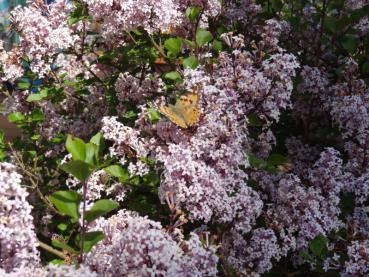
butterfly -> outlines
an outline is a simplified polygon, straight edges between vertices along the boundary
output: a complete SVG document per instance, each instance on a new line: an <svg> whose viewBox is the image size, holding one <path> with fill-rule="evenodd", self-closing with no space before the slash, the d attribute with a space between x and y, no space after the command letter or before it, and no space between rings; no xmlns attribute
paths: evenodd
<svg viewBox="0 0 369 277"><path fill-rule="evenodd" d="M170 120L174 123L182 128L188 128L196 124L199 119L200 115L199 100L199 96L197 92L193 91L181 96L179 100L173 105L164 105L159 108L159 111L166 116Z"/></svg>

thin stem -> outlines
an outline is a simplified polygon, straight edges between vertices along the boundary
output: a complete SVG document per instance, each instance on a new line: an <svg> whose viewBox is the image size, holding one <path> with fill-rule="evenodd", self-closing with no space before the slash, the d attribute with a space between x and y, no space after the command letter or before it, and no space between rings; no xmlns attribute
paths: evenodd
<svg viewBox="0 0 369 277"><path fill-rule="evenodd" d="M83 185L83 202L82 221L82 225L80 239L80 263L83 263L84 243L86 227L85 215L86 207L87 186L87 184L84 180Z"/></svg>
<svg viewBox="0 0 369 277"><path fill-rule="evenodd" d="M158 51L164 58L168 58L165 53L164 53L162 49L155 41L150 34L149 37L151 41L154 46Z"/></svg>
<svg viewBox="0 0 369 277"><path fill-rule="evenodd" d="M108 90L110 89L109 86L106 85L103 80L96 75L95 72L93 72L89 66L87 66L83 60L81 60L81 64L88 70L88 72L92 74L98 81L100 83Z"/></svg>
<svg viewBox="0 0 369 277"><path fill-rule="evenodd" d="M126 32L132 41L137 45L138 45L137 41L136 41L130 32L131 31L128 31Z"/></svg>
<svg viewBox="0 0 369 277"><path fill-rule="evenodd" d="M60 251L59 251L48 245L40 241L38 241L38 243L39 247L59 257L63 259L65 259L65 255Z"/></svg>
<svg viewBox="0 0 369 277"><path fill-rule="evenodd" d="M40 198L46 205L50 210L57 214L61 215L61 213L56 209L54 207L47 198L43 195L38 186L38 177L26 168L25 163L24 163L22 158L13 148L9 143L9 147L16 162L18 166L21 170L24 175L27 176L32 185L32 189L34 189Z"/></svg>
<svg viewBox="0 0 369 277"><path fill-rule="evenodd" d="M324 31L324 27L326 16L326 11L328 2L329 1L325 0L323 2L323 7L322 11L321 20L318 39L317 44L317 48L316 50L318 54L317 57L320 57L321 53L321 44Z"/></svg>

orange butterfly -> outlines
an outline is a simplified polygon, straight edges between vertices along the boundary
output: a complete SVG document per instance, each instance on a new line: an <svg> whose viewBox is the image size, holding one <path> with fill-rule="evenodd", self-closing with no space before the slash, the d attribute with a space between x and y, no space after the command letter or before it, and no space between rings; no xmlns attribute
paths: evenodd
<svg viewBox="0 0 369 277"><path fill-rule="evenodd" d="M196 124L200 116L199 97L198 92L194 91L181 96L179 100L177 101L175 105L164 105L159 108L159 111L166 116L170 120L182 128L188 128Z"/></svg>

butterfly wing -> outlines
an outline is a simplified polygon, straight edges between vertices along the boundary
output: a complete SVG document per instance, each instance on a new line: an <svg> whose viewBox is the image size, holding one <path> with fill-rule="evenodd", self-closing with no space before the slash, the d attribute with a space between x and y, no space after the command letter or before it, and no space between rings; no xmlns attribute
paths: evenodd
<svg viewBox="0 0 369 277"><path fill-rule="evenodd" d="M163 106L160 107L160 112L169 118L173 122L179 126L183 128L187 128L194 125L198 120L200 115L199 106L199 97L196 92L192 92L185 95L181 96L179 100L177 101L175 105Z"/></svg>
<svg viewBox="0 0 369 277"><path fill-rule="evenodd" d="M197 93L193 92L191 92L181 97L178 103L178 107L187 126L192 126L196 124L198 120L200 115L199 104L199 97Z"/></svg>
<svg viewBox="0 0 369 277"><path fill-rule="evenodd" d="M175 106L171 105L167 106L161 106L159 110L162 114L163 114L173 122L179 126L183 128L187 128L188 127L185 121L179 112L177 111L176 110Z"/></svg>

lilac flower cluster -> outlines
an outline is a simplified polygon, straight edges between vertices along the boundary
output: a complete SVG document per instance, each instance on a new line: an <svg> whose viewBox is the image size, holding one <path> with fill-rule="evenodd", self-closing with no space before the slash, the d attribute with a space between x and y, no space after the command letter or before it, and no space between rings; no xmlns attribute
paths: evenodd
<svg viewBox="0 0 369 277"><path fill-rule="evenodd" d="M87 256L86 263L92 269L96 272L105 276L127 276L131 275L144 276L216 276L218 271L216 267L218 259L215 253L216 249L212 246L203 246L197 234L193 233L188 241L181 240L177 241L171 237L171 234L164 232L160 223L148 219L131 212L120 210L117 214L107 219L98 220L90 230L103 230L106 238L98 244Z"/></svg>
<svg viewBox="0 0 369 277"><path fill-rule="evenodd" d="M369 243L368 239L363 241L353 241L349 247L348 248L348 254L350 258L348 262L347 261L345 267L345 272L349 274L360 274L364 275L369 274L368 260L369 254L368 249L369 251Z"/></svg>
<svg viewBox="0 0 369 277"><path fill-rule="evenodd" d="M227 257L227 263L246 276L259 276L259 274L269 271L272 267L272 261L278 261L281 257L281 250L277 242L277 238L274 231L270 229L259 228L252 231L251 237L250 241L246 241L243 236L236 232L229 233L222 246L223 253L225 253Z"/></svg>
<svg viewBox="0 0 369 277"><path fill-rule="evenodd" d="M133 0L103 1L86 0L85 2L88 6L89 11L95 21L100 25L102 36L115 43L121 44L124 40L126 36L122 31L129 32L141 28L145 29L150 35L155 32L172 33L181 29L186 21L183 15L184 10L192 2L196 6L200 6L205 10L201 19L203 26L207 21L209 16L215 17L220 11L221 7L219 2L214 0L200 1L193 1L184 0L178 1L168 0L156 1L146 0L138 2Z"/></svg>
<svg viewBox="0 0 369 277"><path fill-rule="evenodd" d="M6 277L21 277L25 276L34 277L46 277L53 276L60 277L58 276L68 277L79 276L94 277L98 277L97 273L93 272L86 266L82 264L78 269L74 266L66 265L56 265L50 264L45 267L39 267L35 268L29 267L25 267L17 268L11 272L7 273L0 269L0 275Z"/></svg>
<svg viewBox="0 0 369 277"><path fill-rule="evenodd" d="M3 162L0 165L0 270L9 272L18 267L31 267L40 262L39 253L37 249L38 245L33 223L33 218L31 214L32 207L27 201L28 192L21 186L22 176L16 172L15 166L9 163Z"/></svg>
<svg viewBox="0 0 369 277"><path fill-rule="evenodd" d="M33 71L42 77L51 70L53 56L61 49L68 48L74 45L78 39L74 32L67 23L67 13L71 10L72 6L67 1L61 0L54 3L48 6L42 2L36 1L32 5L25 7L17 7L12 13L13 23L22 34L21 41L16 56L18 56L18 60L14 61L12 67L15 67L21 63L20 58L24 55L28 57L31 61L30 66ZM7 78L21 77L20 72L17 73L8 70L10 75L4 76Z"/></svg>
<svg viewBox="0 0 369 277"><path fill-rule="evenodd" d="M156 92L161 94L164 85L161 79L157 76L153 76L150 74L146 74L142 73L141 76L132 76L129 72L125 72L120 74L115 84L115 89L117 92L117 96L120 101L131 101L135 102L140 103L146 98Z"/></svg>

